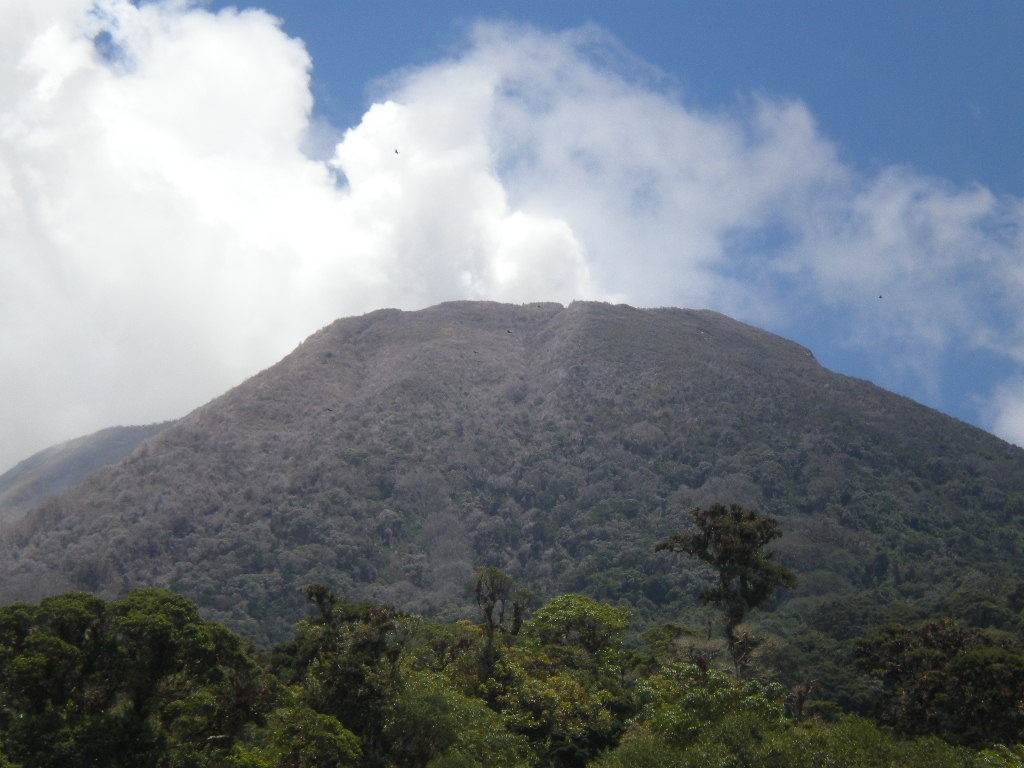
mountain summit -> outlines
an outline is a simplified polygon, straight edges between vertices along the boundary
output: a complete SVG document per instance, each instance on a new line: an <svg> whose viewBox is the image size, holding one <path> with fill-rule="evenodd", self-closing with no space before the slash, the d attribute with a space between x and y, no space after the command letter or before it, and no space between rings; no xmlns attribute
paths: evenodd
<svg viewBox="0 0 1024 768"><path fill-rule="evenodd" d="M687 526L689 508L719 502L748 505L779 518L784 532L776 556L800 577L785 605L807 611L836 596L871 589L881 603L899 600L932 605L997 584L1009 589L1021 579L1024 452L984 432L870 384L827 371L800 345L709 311L634 308L595 303L508 305L459 301L413 312L386 310L337 321L309 338L286 358L147 440L123 462L92 475L79 487L48 500L8 528L0 545L0 599L30 599L73 588L114 596L141 585L167 586L198 602L206 614L264 642L286 637L302 607L301 585L323 581L348 598L381 601L443 618L465 614L472 571L479 565L496 565L542 596L571 591L629 604L639 621L682 617L693 611L702 569L653 551L655 542Z"/></svg>

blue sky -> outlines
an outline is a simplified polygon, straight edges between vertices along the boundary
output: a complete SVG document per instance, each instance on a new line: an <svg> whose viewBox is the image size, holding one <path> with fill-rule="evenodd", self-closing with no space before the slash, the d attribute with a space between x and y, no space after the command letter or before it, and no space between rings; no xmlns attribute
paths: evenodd
<svg viewBox="0 0 1024 768"><path fill-rule="evenodd" d="M630 52L660 70L685 99L710 109L733 106L737 100L760 92L807 102L825 134L837 143L848 159L867 168L905 163L958 184L981 182L999 194L1024 194L1024 152L1019 151L1024 125L1024 6L1014 0L966 2L782 0L778 2L730 1L589 2L549 0L495 3L448 0L429 2L333 2L329 0L277 1L258 3L215 2L212 6L264 8L282 20L285 32L303 39L312 56L316 110L341 128L357 123L368 105L368 84L394 69L427 64L464 43L465 29L478 19L513 20L554 32L594 22L607 30Z"/></svg>
<svg viewBox="0 0 1024 768"><path fill-rule="evenodd" d="M1024 444L1024 55L1024 2L457 2L128 2L124 0L27 0L0 8L0 266L0 471L44 446L114 424L150 422L180 416L280 358L332 319L387 306L414 309L457 297L511 301L589 299L712 308L803 343L830 369L863 378Z"/></svg>

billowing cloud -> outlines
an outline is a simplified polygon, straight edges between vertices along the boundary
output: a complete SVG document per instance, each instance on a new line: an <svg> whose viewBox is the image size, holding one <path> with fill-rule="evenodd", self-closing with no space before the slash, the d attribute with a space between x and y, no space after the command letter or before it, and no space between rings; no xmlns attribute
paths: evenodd
<svg viewBox="0 0 1024 768"><path fill-rule="evenodd" d="M600 298L639 304L711 307L792 335L811 317L829 341L872 350L879 367L897 370L922 391L942 386L934 372L950 349L976 350L1024 364L1024 314L1016 298L1024 288L1024 204L977 187L962 189L894 167L867 176L842 162L804 104L758 95L728 111L702 111L595 27L554 34L503 24L479 24L456 56L390 76L357 127L325 127L312 117L311 63L305 49L264 12L208 11L179 0L134 5L124 0L44 0L0 7L0 409L0 469L51 442L115 423L136 423L178 416L277 359L310 333L335 318L384 306L412 308L460 297L519 301ZM990 423L1014 439L1010 398ZM331 157L309 150L331 134L342 136Z"/></svg>

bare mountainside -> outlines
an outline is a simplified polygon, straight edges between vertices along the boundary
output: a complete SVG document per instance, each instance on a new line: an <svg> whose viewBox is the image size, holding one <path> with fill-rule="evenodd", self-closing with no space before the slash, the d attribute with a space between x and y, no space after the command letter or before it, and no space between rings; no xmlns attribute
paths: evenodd
<svg viewBox="0 0 1024 768"><path fill-rule="evenodd" d="M150 439L120 465L97 472L78 488L49 500L7 531L0 556L0 600L27 599L76 587L112 597L144 584L167 586L198 602L207 614L263 642L286 637L302 608L301 585L322 580L350 599L379 600L446 619L465 614L471 601L467 588L476 565L497 565L543 596L573 591L628 605L640 622L694 617L702 569L653 550L656 541L685 527L689 508L718 501L753 506L780 519L784 532L776 557L799 574L800 587L783 597L776 614L826 623L836 600L919 611L967 612L985 599L992 611L978 622L1010 627L1024 563L1020 522L1024 513L1024 452L965 424L864 382L828 372L801 346L709 311L643 309L592 303L522 305L451 303L416 312L385 310L336 322L309 338L288 357Z"/></svg>

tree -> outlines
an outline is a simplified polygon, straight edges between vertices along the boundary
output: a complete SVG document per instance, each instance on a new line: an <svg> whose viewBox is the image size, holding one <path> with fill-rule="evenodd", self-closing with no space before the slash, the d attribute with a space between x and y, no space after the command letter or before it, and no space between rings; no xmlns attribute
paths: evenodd
<svg viewBox="0 0 1024 768"><path fill-rule="evenodd" d="M496 567L486 566L477 569L474 580L474 592L477 604L481 611L482 623L485 634L485 646L482 659L481 679L485 681L492 671L496 660L495 638L496 632L506 633L516 635L521 627L524 613L532 597L529 591L515 588L515 581L513 577ZM511 616L506 615L511 608Z"/></svg>
<svg viewBox="0 0 1024 768"><path fill-rule="evenodd" d="M576 593L555 597L523 624L519 644L508 649L499 663L494 699L508 722L538 745L547 765L572 767L586 765L598 754L616 743L627 719L634 711L626 667L632 658L623 643L630 618L628 609L601 603Z"/></svg>
<svg viewBox="0 0 1024 768"><path fill-rule="evenodd" d="M334 618L334 607L338 601L336 596L328 586L322 583L311 583L304 588L304 593L309 601L315 603L320 614L321 619L324 624L329 625L333 624Z"/></svg>
<svg viewBox="0 0 1024 768"><path fill-rule="evenodd" d="M640 710L630 721L619 745L593 764L602 768L644 768L667 765L678 766L732 765L745 766L771 764L762 759L744 759L742 752L758 746L768 737L786 726L784 691L780 685L753 680L742 680L724 671L706 668L692 663L670 663L637 684L637 694ZM730 731L740 730L739 738L731 736Z"/></svg>
<svg viewBox="0 0 1024 768"><path fill-rule="evenodd" d="M497 710L510 730L526 736L542 759L540 764L551 767L580 768L602 750L614 744L623 726L617 712L626 706L618 678L597 668L584 657L588 656L582 648L520 643L506 648L496 662L493 676L485 682L483 695L492 708Z"/></svg>
<svg viewBox="0 0 1024 768"><path fill-rule="evenodd" d="M1024 741L1024 648L1012 642L957 623L951 619L942 619L914 628L887 626L876 635L858 642L853 655L858 669L881 681L883 690L878 712L882 722L910 734L934 734L955 743L980 746L1001 742L1011 744Z"/></svg>
<svg viewBox="0 0 1024 768"><path fill-rule="evenodd" d="M737 629L751 611L766 602L778 588L796 586L796 575L790 570L771 562L772 554L764 548L782 533L775 519L737 505L714 504L705 509L695 509L690 512L698 531L677 534L655 545L656 551L666 550L699 558L713 567L719 573L717 586L701 591L701 597L705 603L712 603L723 608L728 649L738 675L742 673L756 644L752 636L738 633Z"/></svg>
<svg viewBox="0 0 1024 768"><path fill-rule="evenodd" d="M400 695L388 707L385 732L391 764L398 766L443 766L453 768L487 765L491 768L514 768L531 765L529 743L526 738L507 729L500 714L492 710L481 700L459 692L444 675L424 670L408 670L405 676L406 684Z"/></svg>
<svg viewBox="0 0 1024 768"><path fill-rule="evenodd" d="M300 688L302 692L302 703L321 715L330 715L361 740L363 766L387 765L387 746L383 740L384 712L399 693L402 686L398 664L404 642L403 615L390 606L350 603L337 597L325 584L310 584L304 588L307 599L317 606L319 614L298 624L294 640L276 647L273 653L273 668L283 680Z"/></svg>
<svg viewBox="0 0 1024 768"><path fill-rule="evenodd" d="M534 614L524 627L524 631L537 636L542 642L570 646L577 646L592 654L608 649L616 649L621 647L623 636L629 624L630 614L628 610L597 602L581 595L567 594L555 598Z"/></svg>
<svg viewBox="0 0 1024 768"><path fill-rule="evenodd" d="M251 658L246 643L223 627L201 619L194 604L163 590L142 588L113 603L79 592L46 598L35 608L21 604L0 608L0 727L8 760L41 768L74 768L97 765L118 766L163 765L163 755L174 754L174 765L221 764L233 741L262 708L273 684Z"/></svg>
<svg viewBox="0 0 1024 768"><path fill-rule="evenodd" d="M333 716L317 712L300 702L296 693L286 693L284 704L268 714L265 726L250 728L245 740L237 743L225 764L231 768L278 768L283 765L292 768L354 768L361 765L363 755L358 737L346 728Z"/></svg>

